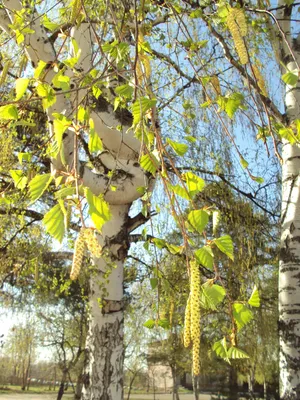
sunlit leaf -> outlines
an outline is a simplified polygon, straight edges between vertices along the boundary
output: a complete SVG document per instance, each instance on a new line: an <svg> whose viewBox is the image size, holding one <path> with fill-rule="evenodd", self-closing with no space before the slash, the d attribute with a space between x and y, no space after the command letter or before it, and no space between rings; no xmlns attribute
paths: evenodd
<svg viewBox="0 0 300 400"><path fill-rule="evenodd" d="M253 319L253 315L251 311L248 307L241 303L234 303L233 306L233 316L239 330L241 329Z"/></svg>
<svg viewBox="0 0 300 400"><path fill-rule="evenodd" d="M31 204L38 200L43 194L46 190L50 184L53 178L51 174L49 172L48 174L36 175L29 183L29 195L31 202Z"/></svg>
<svg viewBox="0 0 300 400"><path fill-rule="evenodd" d="M195 252L196 260L197 258L198 262L207 268L212 270L213 268L213 254L212 249L208 246L203 246L203 247L196 251Z"/></svg>
<svg viewBox="0 0 300 400"><path fill-rule="evenodd" d="M172 139L167 138L167 143L170 145L177 155L182 156L186 153L188 149L188 145L186 144L179 143L171 140Z"/></svg>
<svg viewBox="0 0 300 400"><path fill-rule="evenodd" d="M9 105L1 106L0 109L0 120L17 120L18 118L18 110L16 106L11 104L7 104Z"/></svg>
<svg viewBox="0 0 300 400"><path fill-rule="evenodd" d="M15 100L17 101L21 99L25 93L27 89L29 83L29 79L27 78L20 78L15 81L15 85L16 95Z"/></svg>
<svg viewBox="0 0 300 400"><path fill-rule="evenodd" d="M64 236L65 228L64 219L64 215L60 205L58 204L57 204L47 212L42 220L46 230L52 237L61 242Z"/></svg>
<svg viewBox="0 0 300 400"><path fill-rule="evenodd" d="M102 196L95 196L89 188L85 188L85 193L86 197L89 207L89 214L96 227L100 232L105 222L109 221L111 218L111 214L108 203L104 200Z"/></svg>
<svg viewBox="0 0 300 400"><path fill-rule="evenodd" d="M192 210L188 215L188 221L192 226L195 229L200 233L202 233L206 226L209 220L209 216L207 212L203 210Z"/></svg>
<svg viewBox="0 0 300 400"><path fill-rule="evenodd" d="M28 180L26 176L23 175L23 171L19 170L11 170L9 171L14 181L15 187L21 190L22 190L26 187L27 181Z"/></svg>
<svg viewBox="0 0 300 400"><path fill-rule="evenodd" d="M256 285L255 285L251 295L247 303L253 307L260 307L260 299L258 290Z"/></svg>
<svg viewBox="0 0 300 400"><path fill-rule="evenodd" d="M145 327L149 329L153 329L156 325L156 322L154 320L150 319L146 321L143 325Z"/></svg>
<svg viewBox="0 0 300 400"><path fill-rule="evenodd" d="M249 355L244 351L233 346L229 348L227 354L228 354L228 358L233 359L245 359L249 358Z"/></svg>
<svg viewBox="0 0 300 400"><path fill-rule="evenodd" d="M233 243L231 238L229 235L225 235L221 237L213 240L213 243L218 247L220 251L227 255L231 260L234 260L233 249Z"/></svg>

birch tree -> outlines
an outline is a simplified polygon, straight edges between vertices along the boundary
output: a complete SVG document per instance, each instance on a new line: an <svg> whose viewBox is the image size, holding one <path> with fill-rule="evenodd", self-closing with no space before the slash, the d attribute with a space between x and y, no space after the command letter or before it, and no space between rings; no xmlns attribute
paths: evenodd
<svg viewBox="0 0 300 400"><path fill-rule="evenodd" d="M86 350L87 359L82 399L100 398L118 400L123 398L122 370L123 363L123 266L130 243L141 235L129 235L151 217L150 201L155 179L159 178L168 201L168 210L182 233L182 247L142 235L158 248L165 247L174 253L184 253L195 299L201 290L199 273L205 268L212 270L214 285L221 285L220 272L215 250L223 252L229 259L234 259L234 247L230 236L207 235L206 226L216 210L215 206L198 209L193 199L205 186L204 178L214 176L242 194L260 210L277 218L263 203L262 194L270 190L271 184L263 183L271 176L267 166L261 177L258 169L268 161L248 162L246 146L234 138L245 129L260 140L259 151L283 161L283 257L288 265L281 263L280 279L282 374L282 399L299 398L299 371L297 367L297 308L299 293L297 285L297 177L299 121L297 92L299 39L294 37L290 27L296 3L285 2L273 8L266 2L200 2L192 0L172 1L119 1L115 2L74 0L69 3L54 3L24 4L18 0L1 0L2 58L0 118L2 133L19 163L19 168L2 173L2 213L13 212L28 219L42 219L47 233L62 243L70 226L77 232L71 279L78 278L84 254L87 249L94 258L96 268L90 278L90 319ZM193 168L193 146L198 134L191 129L196 112L201 116L205 140L209 141L214 129L224 134L223 146L232 150L242 170L233 182L225 167L213 159L196 172ZM242 314L251 316L251 307L259 305L255 290L251 297L229 302L232 325L230 332L213 347L226 359L247 357L236 345ZM269 58L266 52L271 52L270 37L279 45L281 62L287 70L282 78L288 85L287 98L287 114L281 111L272 85L267 86L265 77L269 71L264 65L271 58L274 66L274 51ZM193 333L194 375L199 374L200 335L200 308L196 301ZM187 91L191 86L198 89L199 104L193 104ZM191 232L203 236L200 250L191 239ZM131 205L139 199L141 212L130 213ZM248 192L242 184L242 178L252 183ZM280 142L284 143L282 157L280 153ZM193 274L198 284L192 284Z"/></svg>

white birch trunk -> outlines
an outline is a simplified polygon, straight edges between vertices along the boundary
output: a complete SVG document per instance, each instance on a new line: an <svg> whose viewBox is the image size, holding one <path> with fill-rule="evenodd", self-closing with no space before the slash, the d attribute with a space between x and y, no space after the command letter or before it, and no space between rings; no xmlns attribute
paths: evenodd
<svg viewBox="0 0 300 400"><path fill-rule="evenodd" d="M127 252L126 229L126 221L128 217L128 206L111 206L113 217L103 228L103 237L98 238L102 245L107 246L107 255L102 259L96 260L97 274L91 277L90 312L89 331L86 344L86 365L83 382L82 400L116 400L123 399L123 262ZM121 243L108 244L115 239Z"/></svg>
<svg viewBox="0 0 300 400"><path fill-rule="evenodd" d="M282 154L283 163L282 168L282 206L281 229L281 245L279 275L279 317L280 363L280 399L285 400L300 399L300 393L300 175L300 145L292 145L284 139L283 143ZM297 87L293 88L287 85L286 90L285 102L288 125L300 117L300 83ZM292 40L290 35L289 12L282 8L280 17L286 20L282 27L299 64L300 59L299 44L297 40ZM281 60L291 72L297 68L286 45L283 43L281 47Z"/></svg>

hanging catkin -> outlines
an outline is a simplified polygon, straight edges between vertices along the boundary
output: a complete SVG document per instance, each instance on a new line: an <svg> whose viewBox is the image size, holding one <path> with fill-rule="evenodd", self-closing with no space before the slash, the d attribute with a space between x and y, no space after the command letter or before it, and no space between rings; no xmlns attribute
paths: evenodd
<svg viewBox="0 0 300 400"><path fill-rule="evenodd" d="M98 242L98 241L95 235L94 234L94 230L90 228L84 228L83 230L83 234L86 246L93 256L97 258L100 258L102 254L102 248Z"/></svg>
<svg viewBox="0 0 300 400"><path fill-rule="evenodd" d="M240 59L241 64L245 64L249 61L248 56L247 50L245 45L243 37L247 36L247 24L244 12L240 9L234 8L230 8L227 18L227 25L230 32L233 38L236 50Z"/></svg>
<svg viewBox="0 0 300 400"><path fill-rule="evenodd" d="M76 280L78 278L80 271L83 259L85 247L84 230L85 229L81 229L79 234L75 242L75 245L73 259L72 267L70 275L70 279L72 280Z"/></svg>
<svg viewBox="0 0 300 400"><path fill-rule="evenodd" d="M201 286L200 277L200 273L198 265L195 261L190 261L190 295L187 304L185 315L184 338L184 343L185 347L188 347L192 341L193 355L193 375L200 375L200 334L201 336L200 327L200 284Z"/></svg>
<svg viewBox="0 0 300 400"><path fill-rule="evenodd" d="M185 313L184 332L184 346L188 348L191 342L191 305L190 296L189 296L186 307Z"/></svg>

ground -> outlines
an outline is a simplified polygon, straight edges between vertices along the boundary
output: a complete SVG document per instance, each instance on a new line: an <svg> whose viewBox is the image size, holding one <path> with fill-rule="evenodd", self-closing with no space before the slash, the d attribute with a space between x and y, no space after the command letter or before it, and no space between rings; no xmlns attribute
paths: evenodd
<svg viewBox="0 0 300 400"><path fill-rule="evenodd" d="M31 394L25 393L19 394L13 393L15 394L5 394L1 393L0 396L0 400L55 400L58 394ZM154 395L152 394L147 395L139 394L134 394L130 396L130 400L154 400ZM172 395L168 394L155 394L155 400L172 400ZM185 400L192 400L194 399L193 395L189 394L180 394L180 399ZM212 396L204 394L200 396L200 400L211 400ZM70 394L65 394L62 399L72 399L74 395ZM126 395L125 398L126 400Z"/></svg>

